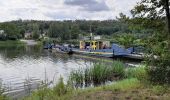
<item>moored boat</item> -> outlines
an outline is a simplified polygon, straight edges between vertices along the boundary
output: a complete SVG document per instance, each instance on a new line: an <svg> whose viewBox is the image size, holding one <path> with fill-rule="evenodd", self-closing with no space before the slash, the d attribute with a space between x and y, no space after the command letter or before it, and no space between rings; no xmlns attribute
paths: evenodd
<svg viewBox="0 0 170 100"><path fill-rule="evenodd" d="M112 58L119 57L129 58L134 59L138 59L142 60L144 57L145 56L141 55L135 53L134 55L134 47L127 48L127 49L124 47L115 43L114 43L110 45L110 41L106 41L99 39L95 39L89 38L91 39L82 40L80 41L79 46L78 48L75 47L69 44L64 44L60 46L55 46L56 51L61 53L72 54L77 54L93 56L102 57Z"/></svg>
<svg viewBox="0 0 170 100"><path fill-rule="evenodd" d="M67 44L63 44L63 45L60 46L60 45L55 46L55 48L53 48L56 52L69 54L73 54L73 53L71 45Z"/></svg>

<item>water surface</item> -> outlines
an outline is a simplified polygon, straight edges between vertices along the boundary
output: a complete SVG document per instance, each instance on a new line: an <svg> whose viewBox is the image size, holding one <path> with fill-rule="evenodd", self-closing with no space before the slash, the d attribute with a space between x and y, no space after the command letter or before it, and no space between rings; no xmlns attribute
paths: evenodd
<svg viewBox="0 0 170 100"><path fill-rule="evenodd" d="M67 81L69 76L70 72L77 69L82 68L90 67L93 63L97 62L102 59L100 57L99 59L95 58L83 57L79 55L73 55L71 56L64 54L55 53L48 50L43 50L41 47L37 46L26 46L22 47L18 46L19 47L12 47L0 48L0 80L5 88L5 93L14 98L19 98L23 96L31 94L31 90L37 89L42 82L51 83L50 86L52 86L57 83L60 77L63 77L65 82ZM114 60L110 59L109 63L113 61Z"/></svg>
<svg viewBox="0 0 170 100"><path fill-rule="evenodd" d="M44 50L37 46L27 46L25 47L15 47L1 48L0 51L0 79L2 82L6 92L8 95L13 96L18 97L16 96L27 94L26 92L31 92L27 90L30 89L35 89L43 82L52 83L56 83L60 77L64 77L65 83L68 78L69 74L72 70L75 70L81 67L86 67L94 63L93 62L93 61L83 59L71 56L55 53L53 53L47 50Z"/></svg>

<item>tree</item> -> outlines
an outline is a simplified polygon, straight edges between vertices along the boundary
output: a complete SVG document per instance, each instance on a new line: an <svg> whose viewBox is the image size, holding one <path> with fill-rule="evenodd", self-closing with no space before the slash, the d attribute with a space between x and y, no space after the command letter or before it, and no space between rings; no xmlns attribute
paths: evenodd
<svg viewBox="0 0 170 100"><path fill-rule="evenodd" d="M165 17L166 17L167 21L167 26L168 24L167 30L168 28L168 32L170 35L170 12L169 7L170 1L168 0L143 0L135 6L134 9L131 10L132 15L135 17L146 17L150 19L159 19Z"/></svg>
<svg viewBox="0 0 170 100"><path fill-rule="evenodd" d="M33 39L38 39L39 37L39 26L40 25L36 24L31 25L33 26L33 37L32 35Z"/></svg>
<svg viewBox="0 0 170 100"><path fill-rule="evenodd" d="M135 43L134 43L136 39L133 34L124 34L120 35L120 36L116 38L117 42L118 42L122 45L126 47L124 48L127 48L131 47L135 45Z"/></svg>
<svg viewBox="0 0 170 100"><path fill-rule="evenodd" d="M79 27L76 23L76 25L72 25L71 27L71 31L70 34L71 32L70 36L71 34L70 39L77 39L79 35L80 31Z"/></svg>
<svg viewBox="0 0 170 100"><path fill-rule="evenodd" d="M12 23L3 23L0 28L2 31L3 29L6 35L7 39L15 40L18 39L20 34L19 31L18 27L14 24Z"/></svg>
<svg viewBox="0 0 170 100"><path fill-rule="evenodd" d="M119 13L119 16L115 18L118 20L122 22L127 22L129 20L129 16L128 18L125 14L122 13Z"/></svg>
<svg viewBox="0 0 170 100"><path fill-rule="evenodd" d="M170 4L169 0L142 0L141 2L137 4L133 10L131 11L134 17L136 18L145 19L144 22L145 22L145 26L151 27L154 26L155 28L155 30L159 29L159 31L154 31L154 33L150 38L146 39L146 47L149 48L148 51L149 56L146 61L148 62L149 66L147 67L147 71L149 76L148 78L151 82L161 84L170 84L170 54L169 56L170 50L170 42L169 40L170 36L170 21L169 2ZM162 23L166 24L164 22L167 22L167 27L168 31L161 28L162 26L161 22ZM168 20L166 21L165 21L165 17ZM169 34L165 34L166 32L169 33ZM138 23L138 20L137 21Z"/></svg>

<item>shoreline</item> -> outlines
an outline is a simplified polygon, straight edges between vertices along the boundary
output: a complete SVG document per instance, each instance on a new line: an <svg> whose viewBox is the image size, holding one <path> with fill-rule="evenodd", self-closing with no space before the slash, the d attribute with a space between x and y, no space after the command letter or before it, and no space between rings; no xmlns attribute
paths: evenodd
<svg viewBox="0 0 170 100"><path fill-rule="evenodd" d="M26 44L31 46L32 45L37 45L38 43L34 40L28 40L22 39L19 41L26 43Z"/></svg>

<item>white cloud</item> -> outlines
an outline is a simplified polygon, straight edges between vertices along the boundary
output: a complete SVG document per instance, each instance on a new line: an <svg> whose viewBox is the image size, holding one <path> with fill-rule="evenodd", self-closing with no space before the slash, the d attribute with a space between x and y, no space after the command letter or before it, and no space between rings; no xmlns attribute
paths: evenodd
<svg viewBox="0 0 170 100"><path fill-rule="evenodd" d="M23 19L45 20L56 20L75 19L79 19L98 20L113 19L121 12L130 15L129 11L131 10L138 0L89 0L94 2L95 7L93 4L89 4L88 5L88 0L86 0L86 5L84 4L79 4L84 2L82 1L84 0L80 0L82 2L79 2L78 6L74 4L74 5L69 4L65 4L65 0L0 0L0 22L14 20L16 20L20 18ZM74 0L74 1L78 1L79 0ZM102 7L103 5L103 9Z"/></svg>

